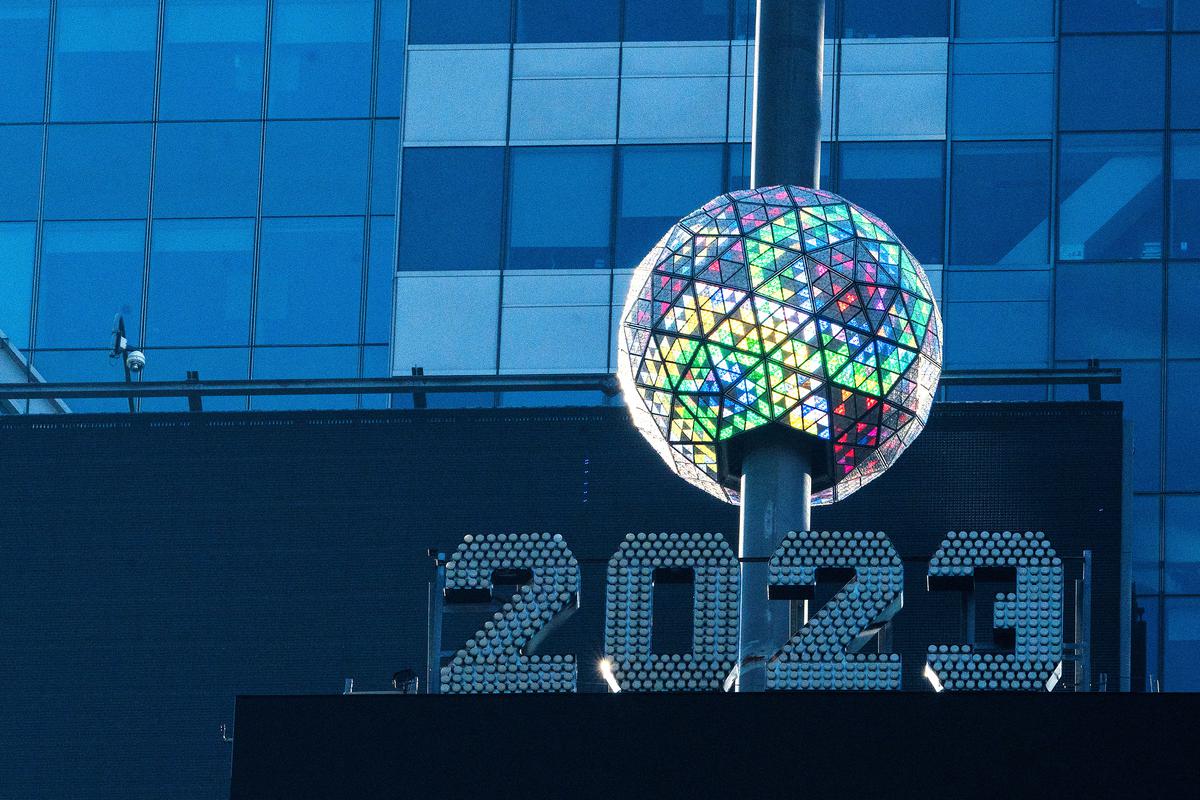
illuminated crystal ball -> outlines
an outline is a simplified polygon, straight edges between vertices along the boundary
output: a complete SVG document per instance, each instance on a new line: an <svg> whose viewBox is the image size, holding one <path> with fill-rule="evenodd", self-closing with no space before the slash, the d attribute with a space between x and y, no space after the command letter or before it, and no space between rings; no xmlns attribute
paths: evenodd
<svg viewBox="0 0 1200 800"><path fill-rule="evenodd" d="M769 437L792 438L812 453L813 504L835 503L883 473L924 428L941 371L941 320L931 287L922 267L882 220L835 194L791 185L732 192L714 199L673 226L639 265L624 308L618 367L623 392L637 427L676 473L699 488L737 504L741 454L752 431L770 427Z"/></svg>

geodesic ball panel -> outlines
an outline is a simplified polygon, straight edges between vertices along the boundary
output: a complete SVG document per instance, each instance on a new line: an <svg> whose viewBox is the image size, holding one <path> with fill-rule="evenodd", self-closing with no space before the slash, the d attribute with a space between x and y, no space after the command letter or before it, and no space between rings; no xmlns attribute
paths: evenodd
<svg viewBox="0 0 1200 800"><path fill-rule="evenodd" d="M886 470L924 427L941 371L941 321L930 284L920 265L881 220L836 195L818 190L779 186L731 193L716 198L672 227L636 270L624 310L618 371L636 425L673 469L690 483L731 502L739 502L735 487L722 483L719 442L770 423L788 426L827 444L828 478L814 489L814 504L840 500Z"/></svg>

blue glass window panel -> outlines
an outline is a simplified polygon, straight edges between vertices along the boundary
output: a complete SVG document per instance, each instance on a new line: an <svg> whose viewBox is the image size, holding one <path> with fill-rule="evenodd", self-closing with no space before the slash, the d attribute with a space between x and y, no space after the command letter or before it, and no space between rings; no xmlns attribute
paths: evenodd
<svg viewBox="0 0 1200 800"><path fill-rule="evenodd" d="M732 37L736 40L754 40L755 31L757 4L756 0L733 0L734 32ZM831 18L835 16L826 9L825 19L826 29L825 38L837 38L830 35Z"/></svg>
<svg viewBox="0 0 1200 800"><path fill-rule="evenodd" d="M1200 358L1200 315L1197 311L1197 301L1200 296L1200 264L1190 263L1173 263L1168 266L1168 353L1171 357Z"/></svg>
<svg viewBox="0 0 1200 800"><path fill-rule="evenodd" d="M201 122L197 123L163 123L158 126L155 162L154 215L161 217L255 216L257 209L261 122Z"/></svg>
<svg viewBox="0 0 1200 800"><path fill-rule="evenodd" d="M503 193L504 147L459 147L455 148L406 148L403 157L399 269L411 271L428 270L498 269L501 237L501 208Z"/></svg>
<svg viewBox="0 0 1200 800"><path fill-rule="evenodd" d="M38 215L43 125L15 125L11 126L0 126L0 220L35 220Z"/></svg>
<svg viewBox="0 0 1200 800"><path fill-rule="evenodd" d="M728 147L728 174L725 191L731 191L749 188L750 182L751 160L751 145L747 143L731 143ZM820 146L819 188L831 191L835 191L832 173L832 159L830 142L822 142Z"/></svg>
<svg viewBox="0 0 1200 800"><path fill-rule="evenodd" d="M1046 387L1032 386L954 386L945 388L945 400L955 402L1038 402L1046 400Z"/></svg>
<svg viewBox="0 0 1200 800"><path fill-rule="evenodd" d="M254 219L241 220L161 220L155 222L153 228L146 339L148 345L209 345L248 344L254 243Z"/></svg>
<svg viewBox="0 0 1200 800"><path fill-rule="evenodd" d="M952 147L951 263L967 265L1022 264L1042 264L1049 260L1050 142L959 142Z"/></svg>
<svg viewBox="0 0 1200 800"><path fill-rule="evenodd" d="M1132 559L1132 579L1138 593L1159 592L1160 574L1160 498L1156 495L1134 495L1132 501L1130 517L1132 521L1131 541Z"/></svg>
<svg viewBox="0 0 1200 800"><path fill-rule="evenodd" d="M1166 529L1166 582L1165 591L1169 593L1200 593L1200 496L1189 496L1182 495L1165 497Z"/></svg>
<svg viewBox="0 0 1200 800"><path fill-rule="evenodd" d="M1051 282L1052 272L1047 269L1038 270L972 271L955 271L948 273L946 280L946 298L956 301L992 302L997 301L1048 301L1052 295Z"/></svg>
<svg viewBox="0 0 1200 800"><path fill-rule="evenodd" d="M145 124L97 124L93 125L51 125L48 138L45 186L45 217L51 219L126 219L146 216L150 166L151 125Z"/></svg>
<svg viewBox="0 0 1200 800"><path fill-rule="evenodd" d="M949 15L948 0L843 0L843 38L856 38L948 37Z"/></svg>
<svg viewBox="0 0 1200 800"><path fill-rule="evenodd" d="M395 217L371 217L370 222L370 247L366 315L366 343L386 343L390 341L392 328L392 311L394 288L395 260Z"/></svg>
<svg viewBox="0 0 1200 800"><path fill-rule="evenodd" d="M188 371L198 371L201 380L246 380L249 376L249 347L199 348L164 348L146 347L147 365L142 377L147 380L185 380ZM183 412L189 410L188 399L183 397L165 398L142 398L139 402L139 410L145 412ZM247 407L247 398L243 396L203 396L202 402L203 411L244 411ZM154 312L152 308L150 312L151 326Z"/></svg>
<svg viewBox="0 0 1200 800"><path fill-rule="evenodd" d="M411 44L446 44L501 43L510 41L510 0L464 0L460 2L446 3L441 0L410 0L409 35Z"/></svg>
<svg viewBox="0 0 1200 800"><path fill-rule="evenodd" d="M1065 135L1060 138L1060 155L1058 201L1059 221L1059 259L1066 260L1158 259L1162 251L1162 136L1154 134L1097 134L1093 135Z"/></svg>
<svg viewBox="0 0 1200 800"><path fill-rule="evenodd" d="M1171 252L1173 256L1184 258L1200 258L1200 133L1175 134L1172 139L1171 180Z"/></svg>
<svg viewBox="0 0 1200 800"><path fill-rule="evenodd" d="M55 47L51 101L51 119L61 121L149 120L152 114L156 49L158 4L155 0L59 0L57 5Z"/></svg>
<svg viewBox="0 0 1200 800"><path fill-rule="evenodd" d="M1200 362L1188 361L1169 361L1168 366L1168 386L1166 426L1170 434L1167 438L1166 490L1191 491L1200 490L1200 429L1195 423L1197 388L1200 384Z"/></svg>
<svg viewBox="0 0 1200 800"><path fill-rule="evenodd" d="M120 312L124 317L128 340L140 342L140 316L144 259L145 224L140 222L48 222L44 224L37 318L37 344L39 348L110 346L114 315Z"/></svg>
<svg viewBox="0 0 1200 800"><path fill-rule="evenodd" d="M261 114L266 3L261 0L172 0L166 4L163 36L159 110L160 119L258 118Z"/></svg>
<svg viewBox="0 0 1200 800"><path fill-rule="evenodd" d="M38 351L33 354L33 365L47 382L124 382L124 373L121 360L109 358L110 347L86 350L60 351ZM128 413L129 406L127 398L114 398L92 399L77 398L64 401L72 413L108 413L119 412ZM107 327L111 328L111 318Z"/></svg>
<svg viewBox="0 0 1200 800"><path fill-rule="evenodd" d="M1181 31L1200 31L1200 0L1174 0L1174 30Z"/></svg>
<svg viewBox="0 0 1200 800"><path fill-rule="evenodd" d="M390 366L388 346L369 346L363 348L362 356L363 362L363 377L390 377ZM389 407L391 395L385 394L362 394L360 398L360 407L364 408L381 409Z"/></svg>
<svg viewBox="0 0 1200 800"><path fill-rule="evenodd" d="M919 260L932 264L942 264L944 225L944 182L943 145L939 142L899 142L895 143L843 143L839 145L839 162L838 193L862 207L880 216L895 232Z"/></svg>
<svg viewBox="0 0 1200 800"><path fill-rule="evenodd" d="M263 214L275 215L362 214L366 203L369 135L370 121L267 122L264 182Z"/></svg>
<svg viewBox="0 0 1200 800"><path fill-rule="evenodd" d="M358 377L360 347L333 347L258 347L254 349L253 378L341 378ZM358 403L357 395L298 395L294 396L257 396L250 399L253 410L330 409L355 408Z"/></svg>
<svg viewBox="0 0 1200 800"><path fill-rule="evenodd" d="M956 9L957 18L956 35L961 38L988 39L1052 37L1054 25L1054 0L1010 0L1004 3L998 3L994 0L959 0Z"/></svg>
<svg viewBox="0 0 1200 800"><path fill-rule="evenodd" d="M399 157L398 142L398 122L389 120L375 121L372 160L371 193L371 210L373 214L394 215L396 202L397 163Z"/></svg>
<svg viewBox="0 0 1200 800"><path fill-rule="evenodd" d="M1165 63L1165 39L1160 36L1085 36L1063 38L1060 45L1059 126L1066 130L1121 130L1162 128L1164 119Z"/></svg>
<svg viewBox="0 0 1200 800"><path fill-rule="evenodd" d="M0 6L0 75L4 76L4 91L0 92L0 122L39 121L43 120L47 46L49 35L49 0L11 0Z"/></svg>
<svg viewBox="0 0 1200 800"><path fill-rule="evenodd" d="M1160 31L1164 29L1166 0L1061 0L1062 30L1067 33L1097 33L1143 31Z"/></svg>
<svg viewBox="0 0 1200 800"><path fill-rule="evenodd" d="M721 193L724 181L722 145L639 145L620 148L618 218L616 236L616 268L635 268L649 251L679 219Z"/></svg>
<svg viewBox="0 0 1200 800"><path fill-rule="evenodd" d="M1163 690L1173 692L1200 691L1200 598L1176 598L1166 597L1164 601L1165 637L1163 644Z"/></svg>
<svg viewBox="0 0 1200 800"><path fill-rule="evenodd" d="M1056 357L1061 359L1114 358L1158 358L1161 346L1162 267L1158 264L1135 264L1060 264L1056 271Z"/></svg>
<svg viewBox="0 0 1200 800"><path fill-rule="evenodd" d="M516 0L516 41L522 43L563 42L614 42L620 40L620 0L597 0L585 3L564 3L559 0Z"/></svg>
<svg viewBox="0 0 1200 800"><path fill-rule="evenodd" d="M27 348L29 339L29 327L36 230L34 223L0 223L0 329L18 349Z"/></svg>
<svg viewBox="0 0 1200 800"><path fill-rule="evenodd" d="M1049 304L1045 302L1013 301L979 302L948 302L943 305L946 331L945 340L946 368L1034 368L1047 366ZM997 352L997 331L1005 331L1003 353Z"/></svg>
<svg viewBox="0 0 1200 800"><path fill-rule="evenodd" d="M358 342L359 318L364 250L363 246L364 222L363 218L323 218L319 219L267 219L262 222L256 329L256 344L341 344Z"/></svg>
<svg viewBox="0 0 1200 800"><path fill-rule="evenodd" d="M1122 384L1102 387L1102 399L1107 400L1119 400L1125 404L1124 416L1133 423L1133 438L1132 481L1134 491L1155 491L1161 488L1160 471L1162 409L1161 411L1162 382L1161 360L1120 362L1104 361L1102 365L1122 369Z"/></svg>
<svg viewBox="0 0 1200 800"><path fill-rule="evenodd" d="M382 0L379 28L378 63L376 69L376 101L375 116L398 117L402 106L407 10L408 3L403 0Z"/></svg>
<svg viewBox="0 0 1200 800"><path fill-rule="evenodd" d="M609 147L532 147L512 150L508 268L609 268L610 224L612 208L612 169L613 149Z"/></svg>
<svg viewBox="0 0 1200 800"><path fill-rule="evenodd" d="M1171 127L1176 128L1200 128L1200 35L1178 35L1173 37L1171 59L1172 70L1171 85Z"/></svg>
<svg viewBox="0 0 1200 800"><path fill-rule="evenodd" d="M624 41L713 41L729 39L731 28L730 12L728 0L625 0Z"/></svg>
<svg viewBox="0 0 1200 800"><path fill-rule="evenodd" d="M273 118L353 117L369 114L374 18L374 3L369 0L276 0L272 30L269 103L269 116Z"/></svg>

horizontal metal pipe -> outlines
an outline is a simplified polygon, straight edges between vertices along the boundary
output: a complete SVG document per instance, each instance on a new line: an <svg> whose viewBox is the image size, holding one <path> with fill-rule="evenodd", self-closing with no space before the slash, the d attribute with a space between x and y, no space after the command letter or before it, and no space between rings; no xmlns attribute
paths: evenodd
<svg viewBox="0 0 1200 800"><path fill-rule="evenodd" d="M599 391L615 396L619 390L615 377L607 373L550 375L433 375L368 378L279 379L121 382L0 383L0 399L166 397L209 396L363 394L397 394L467 392ZM1031 369L1027 370L963 370L942 372L941 386L1000 385L1037 385L1120 384L1120 369Z"/></svg>

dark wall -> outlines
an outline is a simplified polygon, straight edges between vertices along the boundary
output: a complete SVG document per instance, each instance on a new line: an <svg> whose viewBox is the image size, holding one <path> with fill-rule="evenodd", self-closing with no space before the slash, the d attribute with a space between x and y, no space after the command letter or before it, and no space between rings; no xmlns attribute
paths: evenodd
<svg viewBox="0 0 1200 800"><path fill-rule="evenodd" d="M562 533L583 564L582 608L542 647L544 652L575 652L581 663L581 690L602 687L590 665L601 656L604 564L625 532L641 530L717 530L736 543L737 511L675 479L615 409L92 416L0 419L2 533L0 537L0 797L218 798L227 792L230 750L217 731L232 719L235 694L337 692L347 676L361 689L385 689L394 670L424 667L428 547L452 549L466 533L546 530ZM888 474L844 503L814 512L815 528L885 529L906 562L906 606L895 621L895 645L905 661L905 688L925 690L920 674L925 644L959 642L958 598L924 591L924 561L949 529L1043 529L1062 555L1075 558L1086 545L1097 550L1096 669L1117 676L1121 428L1118 404L940 405L924 435ZM477 620L459 618L459 628L474 628ZM1067 560L1069 579L1079 562Z"/></svg>

